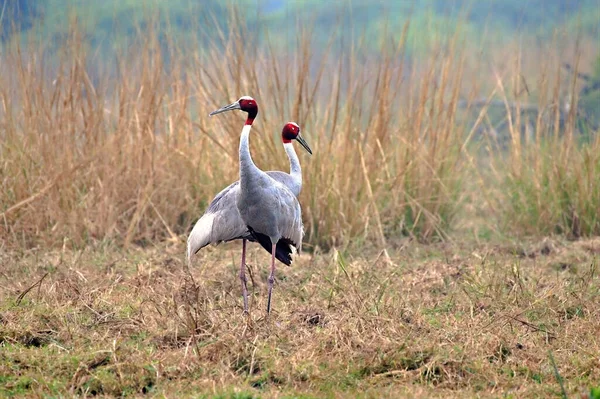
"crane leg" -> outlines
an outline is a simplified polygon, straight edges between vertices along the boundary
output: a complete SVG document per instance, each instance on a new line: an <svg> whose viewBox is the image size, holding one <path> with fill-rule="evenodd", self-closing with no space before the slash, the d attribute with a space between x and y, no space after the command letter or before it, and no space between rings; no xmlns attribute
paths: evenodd
<svg viewBox="0 0 600 399"><path fill-rule="evenodd" d="M275 271L275 260L276 248L276 244L272 244L272 252L271 265L270 274L268 280L268 295L267 310L267 314L270 314L271 304L272 291L275 279L274 275Z"/></svg>
<svg viewBox="0 0 600 399"><path fill-rule="evenodd" d="M246 274L245 276L246 263L245 259L246 255L246 241L244 238L242 241L242 253L240 270L239 277L241 281L244 307L244 313L248 314L248 300L247 281Z"/></svg>

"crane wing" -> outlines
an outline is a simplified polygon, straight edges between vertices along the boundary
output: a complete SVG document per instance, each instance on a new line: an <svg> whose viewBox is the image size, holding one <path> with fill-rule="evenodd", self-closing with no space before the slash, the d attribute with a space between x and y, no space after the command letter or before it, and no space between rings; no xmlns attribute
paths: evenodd
<svg viewBox="0 0 600 399"><path fill-rule="evenodd" d="M219 244L220 242L251 237L239 214L236 204L236 199L240 189L238 180L232 184L224 189L215 197L202 217L195 224L188 238L187 245L187 254L189 258L196 253L202 248L209 244Z"/></svg>
<svg viewBox="0 0 600 399"><path fill-rule="evenodd" d="M254 242L255 239L248 230L239 213L236 203L236 199L240 190L239 181L235 181L216 195L201 218L195 224L188 238L187 245L187 254L188 258L209 244L217 245L221 242L225 242L244 238ZM268 171L268 175L293 191L297 184L288 173L277 171ZM288 244L281 242L277 247L276 258L285 264L290 265L292 251ZM270 239L257 240L266 251L270 253Z"/></svg>

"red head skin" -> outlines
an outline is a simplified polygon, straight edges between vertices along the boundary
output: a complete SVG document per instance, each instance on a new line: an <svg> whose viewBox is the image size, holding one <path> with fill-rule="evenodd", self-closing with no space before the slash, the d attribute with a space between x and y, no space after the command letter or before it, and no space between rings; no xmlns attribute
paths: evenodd
<svg viewBox="0 0 600 399"><path fill-rule="evenodd" d="M282 130L282 139L283 143L290 143L297 137L300 132L300 128L296 123L292 122L287 122L284 126Z"/></svg>
<svg viewBox="0 0 600 399"><path fill-rule="evenodd" d="M256 101L252 98L248 96L241 97L239 100L240 109L248 114L247 119L245 123L247 125L251 125L256 117L258 112L258 107Z"/></svg>

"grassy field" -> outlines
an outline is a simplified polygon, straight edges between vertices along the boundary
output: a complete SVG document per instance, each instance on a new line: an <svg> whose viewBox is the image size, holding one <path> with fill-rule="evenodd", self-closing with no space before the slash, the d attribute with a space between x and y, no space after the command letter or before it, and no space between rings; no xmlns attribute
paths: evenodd
<svg viewBox="0 0 600 399"><path fill-rule="evenodd" d="M241 289L237 276L239 245L230 244L220 249L202 251L190 273L186 272L182 243L171 243L145 249L119 250L94 246L81 250L0 252L0 397L115 396L252 398L259 397L554 397L581 397L600 381L598 322L600 315L600 279L598 267L600 240L565 241L548 239L524 244L420 244L406 239L396 249L384 252L304 254L290 267L279 267L274 295L274 311L270 319L265 319L268 254L254 246L249 258L251 309L249 318L242 315Z"/></svg>
<svg viewBox="0 0 600 399"><path fill-rule="evenodd" d="M419 44L424 56L411 57L410 20L376 45L360 35L347 43L333 36L323 48L308 27L300 27L294 44L284 49L266 39L263 46L234 11L227 28L208 41L180 41L151 22L118 44L116 57L106 57L74 17L61 38L39 36L5 42L0 53L0 397L258 397L599 397L600 231L600 134L579 107L579 94L585 92L597 58L597 39L566 32L538 45L533 37L520 37L495 49L467 40L469 25L443 26ZM280 141L281 126L290 119L298 122L315 155L300 154L305 179L300 199L306 233L302 253L291 267L278 267L272 318L265 319L268 255L254 247L249 257L251 315L242 316L240 283L238 277L239 243L202 249L188 270L184 258L184 239L213 196L238 176L238 143L244 116L238 112L208 119L207 113L242 96L253 95L261 108L251 138L251 153L260 168L288 170Z"/></svg>

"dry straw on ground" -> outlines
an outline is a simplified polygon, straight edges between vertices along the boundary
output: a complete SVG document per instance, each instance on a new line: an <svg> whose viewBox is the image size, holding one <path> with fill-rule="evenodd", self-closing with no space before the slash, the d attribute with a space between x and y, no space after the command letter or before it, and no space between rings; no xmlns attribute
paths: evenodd
<svg viewBox="0 0 600 399"><path fill-rule="evenodd" d="M360 393L366 397L425 395L429 397L497 397L506 393L520 398L559 395L560 387L549 356L553 357L568 394L582 393L599 380L597 321L600 316L600 284L598 274L599 240L570 243L549 240L523 246L479 246L421 245L412 243L389 257L375 253L357 258L337 252L319 256L303 255L292 268L280 268L274 294L274 312L270 321L265 320L267 255L254 247L249 258L251 281L251 317L242 316L240 289L237 277L238 246L202 252L191 275L185 272L182 245L124 252L103 249L25 254L18 261L9 253L2 254L0 335L3 347L0 357L1 393L37 396L64 394L120 396L147 393L159 397L241 392L262 397L289 396L343 397Z"/></svg>

